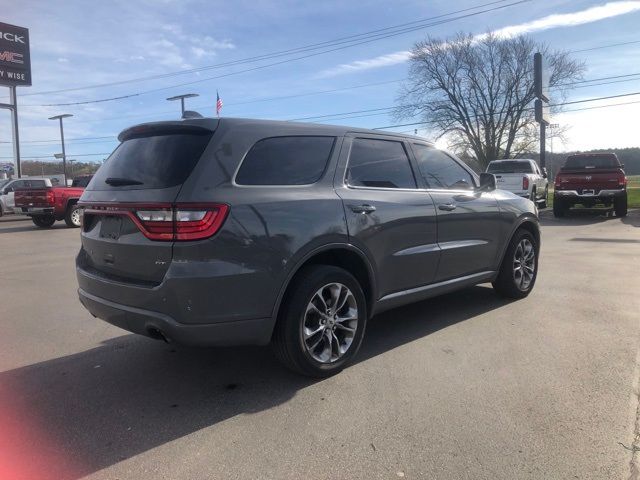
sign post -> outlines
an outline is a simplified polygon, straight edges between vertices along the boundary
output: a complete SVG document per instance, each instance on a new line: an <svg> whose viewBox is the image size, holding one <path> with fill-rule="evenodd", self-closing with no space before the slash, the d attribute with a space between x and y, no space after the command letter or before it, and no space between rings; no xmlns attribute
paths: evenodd
<svg viewBox="0 0 640 480"><path fill-rule="evenodd" d="M18 116L16 86L31 86L31 73L29 39L29 33L28 29L0 22L0 86L9 86L10 100L8 104L0 103L0 107L11 110L11 118L13 138L13 146L17 177L21 177Z"/></svg>
<svg viewBox="0 0 640 480"><path fill-rule="evenodd" d="M534 89L536 98L535 103L535 118L540 126L540 167L544 169L546 162L546 126L551 122L549 104L549 90L550 70L542 54L538 52L534 54Z"/></svg>

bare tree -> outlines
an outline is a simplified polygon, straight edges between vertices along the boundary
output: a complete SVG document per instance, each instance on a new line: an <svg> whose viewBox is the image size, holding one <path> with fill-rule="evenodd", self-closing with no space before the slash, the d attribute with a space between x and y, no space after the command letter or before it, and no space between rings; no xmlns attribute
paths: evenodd
<svg viewBox="0 0 640 480"><path fill-rule="evenodd" d="M540 51L547 59L551 73L552 103L559 103L565 98L571 82L581 79L585 68L583 63L571 59L566 52L554 51L526 36L504 38L489 33L479 36L460 34L453 40L428 39L417 43L412 51L408 81L402 88L394 114L396 119L421 118L439 138L445 135L455 151L475 157L482 167L495 158L509 158L522 152L534 150L538 137L538 128L534 118L533 103L534 99L533 54ZM551 113L557 112L560 107L554 107Z"/></svg>

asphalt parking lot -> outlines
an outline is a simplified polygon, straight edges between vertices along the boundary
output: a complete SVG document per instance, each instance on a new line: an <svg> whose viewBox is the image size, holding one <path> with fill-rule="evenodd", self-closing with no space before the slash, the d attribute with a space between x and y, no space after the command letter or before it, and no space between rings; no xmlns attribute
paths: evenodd
<svg viewBox="0 0 640 480"><path fill-rule="evenodd" d="M622 220L588 212L559 221L543 212L543 242L539 278L534 292L525 300L510 303L497 297L487 285L385 313L371 322L357 363L338 375L322 382L299 377L281 368L267 348L187 349L135 336L92 318L77 301L74 262L80 234L58 222L53 230L38 230L30 222L7 217L0 220L0 469L1 479L213 479L368 479L383 478L476 479L636 479L639 473L632 460L638 404L640 317L640 210Z"/></svg>

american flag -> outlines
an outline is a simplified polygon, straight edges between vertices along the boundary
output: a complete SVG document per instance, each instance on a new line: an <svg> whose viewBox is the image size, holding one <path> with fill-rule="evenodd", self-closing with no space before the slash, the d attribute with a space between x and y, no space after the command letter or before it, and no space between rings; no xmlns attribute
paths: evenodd
<svg viewBox="0 0 640 480"><path fill-rule="evenodd" d="M216 107L216 113L219 118L220 114L220 110L221 111L223 106L223 102L218 93L218 91L216 91L217 98Z"/></svg>

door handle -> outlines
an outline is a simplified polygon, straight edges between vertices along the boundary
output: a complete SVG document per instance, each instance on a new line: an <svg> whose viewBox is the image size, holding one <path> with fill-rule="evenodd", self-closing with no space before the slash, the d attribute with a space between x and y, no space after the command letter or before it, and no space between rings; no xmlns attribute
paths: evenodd
<svg viewBox="0 0 640 480"><path fill-rule="evenodd" d="M364 205L350 205L350 209L355 213L359 213L366 214L374 212L376 209L376 207L372 205L366 204L362 204Z"/></svg>
<svg viewBox="0 0 640 480"><path fill-rule="evenodd" d="M438 207L439 210L446 211L452 211L456 209L458 207L454 204L452 203L449 203L445 204L440 204Z"/></svg>

